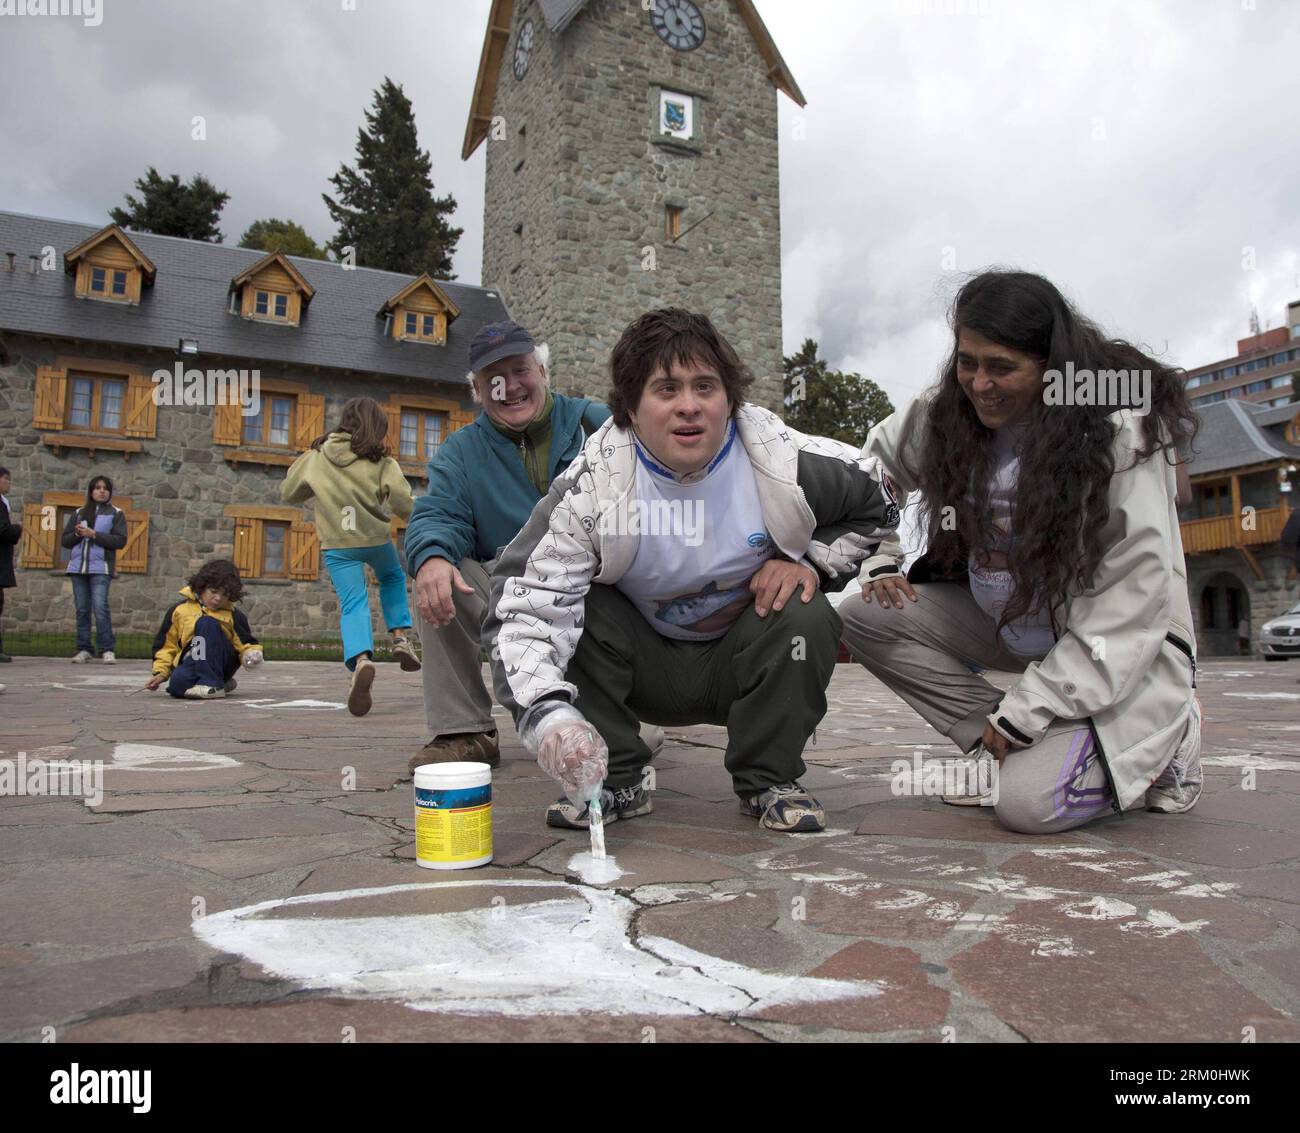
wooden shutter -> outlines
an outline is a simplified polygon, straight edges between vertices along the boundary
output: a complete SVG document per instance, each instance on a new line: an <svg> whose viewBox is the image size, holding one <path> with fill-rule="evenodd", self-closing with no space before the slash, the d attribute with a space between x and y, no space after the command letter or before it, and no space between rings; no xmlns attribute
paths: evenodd
<svg viewBox="0 0 1300 1133"><path fill-rule="evenodd" d="M310 447L313 440L324 432L324 396L319 394L301 394L297 396L295 446L300 451L305 451Z"/></svg>
<svg viewBox="0 0 1300 1133"><path fill-rule="evenodd" d="M56 520L48 530L42 528L43 505L38 503L26 503L23 510L23 533L21 539L21 566L30 569L52 569L56 563L56 550L60 534L57 521L57 511L52 512Z"/></svg>
<svg viewBox="0 0 1300 1133"><path fill-rule="evenodd" d="M382 407L387 417L387 431L386 440L393 458L401 459L400 449L401 433L400 435L401 405L390 402Z"/></svg>
<svg viewBox="0 0 1300 1133"><path fill-rule="evenodd" d="M33 425L35 429L54 430L63 430L66 405L67 370L43 366L37 368L34 404Z"/></svg>
<svg viewBox="0 0 1300 1133"><path fill-rule="evenodd" d="M153 381L143 373L134 372L130 374L127 392L127 407L125 429L126 436L156 438L157 406L154 400L154 391L157 387Z"/></svg>
<svg viewBox="0 0 1300 1133"><path fill-rule="evenodd" d="M260 576L262 552L261 539L261 521L256 519L238 518L235 525L233 552L233 560L242 578L255 578Z"/></svg>
<svg viewBox="0 0 1300 1133"><path fill-rule="evenodd" d="M306 522L298 521L291 524L288 535L288 571L290 579L299 580L315 580L318 576L318 568L320 548L314 525Z"/></svg>
<svg viewBox="0 0 1300 1133"><path fill-rule="evenodd" d="M459 409L451 411L448 433L454 432L463 427L470 425L475 419L477 415L477 410L466 410Z"/></svg>
<svg viewBox="0 0 1300 1133"><path fill-rule="evenodd" d="M119 572L128 573L147 573L149 512L144 510L124 510L127 526L127 540L125 546L116 554L116 567Z"/></svg>
<svg viewBox="0 0 1300 1133"><path fill-rule="evenodd" d="M232 404L219 404L213 407L214 431L213 435L214 445L237 446L242 443L242 425L243 419L240 411L241 407L237 402Z"/></svg>

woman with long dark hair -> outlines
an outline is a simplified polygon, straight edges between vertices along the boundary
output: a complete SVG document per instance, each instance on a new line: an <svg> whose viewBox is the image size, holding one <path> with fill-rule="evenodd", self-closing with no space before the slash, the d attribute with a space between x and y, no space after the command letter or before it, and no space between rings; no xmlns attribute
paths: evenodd
<svg viewBox="0 0 1300 1133"><path fill-rule="evenodd" d="M405 574L389 533L390 512L404 519L410 515L414 499L407 479L388 449L386 413L373 398L356 396L344 404L337 429L318 436L290 468L282 485L282 497L292 504L315 498L314 510L324 561L338 596L345 664L353 673L347 704L352 715L365 715L373 705L370 690L377 670L372 662L374 645L364 567L369 564L379 584L383 616L392 635L392 650L404 671L418 671L422 664L407 631L412 627Z"/></svg>
<svg viewBox="0 0 1300 1133"><path fill-rule="evenodd" d="M980 785L960 801L995 805L1002 824L1021 832L1068 830L1105 813L1140 807L1174 813L1190 810L1200 795L1200 709L1194 695L1195 644L1177 512L1177 466L1197 427L1178 372L1126 342L1109 339L1040 275L990 270L972 278L960 289L949 315L955 342L936 386L871 430L866 446L902 493L917 493L929 550L904 577L902 546L892 538L863 566L863 596L840 606L845 640L858 660L975 760ZM977 674L982 668L1019 672L1018 681L1005 694Z"/></svg>
<svg viewBox="0 0 1300 1133"><path fill-rule="evenodd" d="M72 658L73 663L84 663L98 655L106 665L115 663L115 639L108 603L109 584L116 575L115 555L127 542L127 528L124 511L112 505L113 483L107 476L97 475L89 482L85 504L70 514L61 537L62 546L71 550L67 571L72 583L76 610L76 652ZM95 641L92 649L91 626L92 612L95 625Z"/></svg>

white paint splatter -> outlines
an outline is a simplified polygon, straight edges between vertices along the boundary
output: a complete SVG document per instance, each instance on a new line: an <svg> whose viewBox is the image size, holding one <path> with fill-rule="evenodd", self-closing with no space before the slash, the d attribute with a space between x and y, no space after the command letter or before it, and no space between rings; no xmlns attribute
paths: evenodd
<svg viewBox="0 0 1300 1133"><path fill-rule="evenodd" d="M1136 912L1136 906L1123 901L1097 896L1089 900L1060 906L1060 910L1070 917L1099 920L1119 920L1134 916Z"/></svg>
<svg viewBox="0 0 1300 1133"><path fill-rule="evenodd" d="M642 937L634 945L628 929L637 905L619 893L551 880L473 880L390 886L279 899L209 915L194 922L195 935L212 948L246 957L275 975L305 986L359 997L398 999L414 1009L435 1012L521 1016L586 1014L751 1015L773 1005L877 997L884 993L883 983L770 974L704 954L662 937ZM345 906L331 916L328 907L367 897L444 888L482 888L490 894L512 886L556 891L553 899L438 914L348 916ZM317 915L303 918L266 917L276 909L309 906Z"/></svg>
<svg viewBox="0 0 1300 1133"><path fill-rule="evenodd" d="M1277 699L1300 700L1300 694L1284 692L1237 693L1229 692L1222 694L1226 697L1234 697L1252 699Z"/></svg>
<svg viewBox="0 0 1300 1133"><path fill-rule="evenodd" d="M1176 890L1173 895L1178 896L1223 898L1232 890L1239 888L1239 884L1230 882L1211 882L1209 883L1196 883L1184 886Z"/></svg>
<svg viewBox="0 0 1300 1133"><path fill-rule="evenodd" d="M114 747L112 761L105 765L105 770L170 771L199 771L241 766L240 762L226 755L179 748L133 743L119 743Z"/></svg>
<svg viewBox="0 0 1300 1133"><path fill-rule="evenodd" d="M1071 846L1067 847L1053 847L1031 850L1034 856L1049 858L1081 857L1102 855L1112 852L1106 849L1086 846Z"/></svg>
<svg viewBox="0 0 1300 1133"><path fill-rule="evenodd" d="M1210 922L1203 919L1184 923L1171 914L1160 910L1152 909L1146 915L1145 920L1123 923L1119 927L1122 932L1136 932L1161 938L1165 938L1179 932L1198 932Z"/></svg>
<svg viewBox="0 0 1300 1133"><path fill-rule="evenodd" d="M1246 753L1209 756L1202 757L1202 765L1250 768L1259 771L1274 771L1279 770L1300 771L1300 760L1284 760Z"/></svg>
<svg viewBox="0 0 1300 1133"><path fill-rule="evenodd" d="M961 906L958 902L946 901L939 901L925 909L925 915L931 919L947 922L958 922L962 920L963 915Z"/></svg>
<svg viewBox="0 0 1300 1133"><path fill-rule="evenodd" d="M295 710L341 710L346 706L342 703L308 699L287 700L283 701L271 699L241 699L237 702L248 707L270 710L284 709Z"/></svg>
<svg viewBox="0 0 1300 1133"><path fill-rule="evenodd" d="M1042 939L1036 942L1031 954L1035 956L1054 958L1075 958L1087 955L1094 955L1093 950L1078 948L1070 937Z"/></svg>
<svg viewBox="0 0 1300 1133"><path fill-rule="evenodd" d="M869 880L869 876L843 868L836 868L822 873L794 873L789 876L791 880L807 883L821 883L862 881Z"/></svg>
<svg viewBox="0 0 1300 1133"><path fill-rule="evenodd" d="M909 889L901 889L898 897L873 902L874 908L884 910L903 910L917 908L927 904L932 900L930 895L921 891Z"/></svg>
<svg viewBox="0 0 1300 1133"><path fill-rule="evenodd" d="M1138 876L1134 876L1123 879L1128 884L1151 884L1163 889L1177 889L1185 883L1179 879L1190 876L1189 871L1175 870L1171 870Z"/></svg>
<svg viewBox="0 0 1300 1133"><path fill-rule="evenodd" d="M593 885L608 884L622 878L626 872L617 865L616 859L610 856L596 858L591 851L586 851L574 855L568 862L568 871L576 874L586 884Z"/></svg>
<svg viewBox="0 0 1300 1133"><path fill-rule="evenodd" d="M842 895L852 897L860 896L864 892L874 891L883 888L883 882L867 882L855 883L841 883L831 882L826 884L827 888Z"/></svg>
<svg viewBox="0 0 1300 1133"><path fill-rule="evenodd" d="M1006 878L998 876L980 878L967 881L959 881L958 884L986 893L1007 897L1013 899L1036 901L1049 900L1072 895L1067 891L1039 886L1026 886L1026 878L1014 875Z"/></svg>

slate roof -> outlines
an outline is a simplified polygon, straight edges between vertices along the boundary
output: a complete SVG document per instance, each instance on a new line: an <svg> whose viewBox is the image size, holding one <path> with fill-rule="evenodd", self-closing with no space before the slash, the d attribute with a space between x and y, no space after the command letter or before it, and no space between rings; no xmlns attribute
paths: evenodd
<svg viewBox="0 0 1300 1133"><path fill-rule="evenodd" d="M1300 446L1287 443L1283 438L1281 426L1300 410L1300 406L1294 405L1265 409L1238 399L1231 399L1196 409L1201 422L1188 472L1194 476L1281 459L1300 461Z"/></svg>
<svg viewBox="0 0 1300 1133"><path fill-rule="evenodd" d="M158 268L154 285L144 288L139 307L74 297L74 277L64 270L63 255L103 227L0 211L0 333L8 331L150 347L176 352L179 337L197 339L200 358L210 354L265 363L287 363L464 385L469 341L483 324L509 317L500 297L492 290L456 282L437 283L462 313L449 327L446 346L396 341L385 334L385 320L377 315L386 300L415 277L365 268L346 270L339 264L299 257L287 257L317 291L298 328L255 322L229 313L230 280L267 255L261 251L130 231L130 237ZM50 245L58 252L57 270L29 272L29 256ZM15 252L15 271L7 270L6 252Z"/></svg>

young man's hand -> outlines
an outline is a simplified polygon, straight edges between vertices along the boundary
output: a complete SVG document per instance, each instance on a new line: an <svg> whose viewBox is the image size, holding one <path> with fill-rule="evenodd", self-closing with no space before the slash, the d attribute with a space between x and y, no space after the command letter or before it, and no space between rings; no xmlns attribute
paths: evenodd
<svg viewBox="0 0 1300 1133"><path fill-rule="evenodd" d="M764 618L770 609L781 610L797 588L802 587L802 602L809 603L820 587L817 574L805 565L775 558L767 561L752 577L748 588L756 594L755 605L757 615Z"/></svg>
<svg viewBox="0 0 1300 1133"><path fill-rule="evenodd" d="M263 663L264 655L260 649L251 649L245 651L241 660L245 668L251 669Z"/></svg>
<svg viewBox="0 0 1300 1133"><path fill-rule="evenodd" d="M434 555L420 566L415 577L415 596L417 609L423 619L430 624L439 628L448 624L455 618L454 591L457 590L463 594L473 594L475 589L467 584L456 567L446 559Z"/></svg>
<svg viewBox="0 0 1300 1133"><path fill-rule="evenodd" d="M885 609L893 608L904 609L903 595L913 602L917 601L916 593L906 576L900 573L873 580L862 587L863 600L869 604L873 595L881 607Z"/></svg>
<svg viewBox="0 0 1300 1133"><path fill-rule="evenodd" d="M150 690L156 690L167 678L161 675L154 675L146 683L144 687Z"/></svg>

